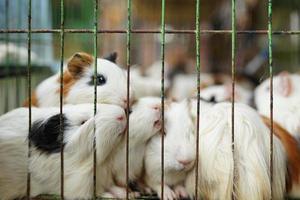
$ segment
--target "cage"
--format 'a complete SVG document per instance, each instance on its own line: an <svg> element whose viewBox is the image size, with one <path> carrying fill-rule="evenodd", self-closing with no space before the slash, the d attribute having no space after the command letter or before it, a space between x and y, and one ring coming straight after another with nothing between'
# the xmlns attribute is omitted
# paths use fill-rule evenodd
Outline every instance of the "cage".
<svg viewBox="0 0 300 200"><path fill-rule="evenodd" d="M56 194L39 194L39 199L65 199L66 184L65 177L68 171L65 167L65 163L64 122L64 110L66 97L63 91L70 83L64 81L64 71L76 51L84 51L90 54L96 59L114 51L118 52L118 63L127 75L126 83L123 87L126 92L125 108L127 133L124 139L126 146L125 159L126 193L124 198L129 199L131 183L129 175L130 165L129 134L130 126L130 96L132 80L136 71L141 70L142 77L153 76L159 83L157 87L159 92L155 94L161 99L161 126L165 128L165 111L168 106L165 100L173 98L183 99L192 92L196 100L195 114L195 151L196 157L194 167L195 174L194 187L194 199L200 199L199 181L200 131L201 125L200 120L202 89L212 81L214 85L227 82L228 99L231 103L231 115L230 148L234 158L237 152L236 137L236 107L235 100L239 97L236 92L241 84L252 91L254 86L269 77L269 126L268 173L270 181L271 199L273 194L274 166L276 149L274 149L275 125L273 115L277 114L273 86L273 76L284 69L294 74L299 72L299 2L290 0L289 3L274 0L263 1L253 0L212 1L202 0L173 0L130 0L126 1L114 0L102 0L79 1L63 0L44 1L32 0L0 0L0 9L0 114L4 114L11 110L22 106L26 99L28 104L28 121L24 121L29 128L29 135L33 130L33 117L35 97L33 94L37 85L57 71L57 99L59 112L57 134L61 136L57 154L59 158L59 170L60 178ZM163 200L166 189L165 154L165 130L162 128L160 152L160 187L158 194ZM93 88L93 118L99 112L97 96L102 94L97 87L98 70L102 67L97 61L92 64L93 71L91 84ZM93 172L90 178L93 186L91 192L94 199L102 197L97 196L97 162L96 135L91 144L93 163ZM233 158L232 199L238 199L237 176L237 163ZM28 166L26 181L26 198L31 200L34 187L31 183L33 178ZM33 144L28 140L27 152L28 161L32 156ZM173 93L169 84L176 88L177 81L183 94ZM149 85L141 90L145 93L156 86L149 81ZM144 196L136 198L149 199L157 199L157 196ZM205 76L214 73L213 80ZM95 136L96 124L92 129ZM245 77L251 80L244 82ZM287 24L285 19L289 19ZM93 63L85 60L89 64Z"/></svg>

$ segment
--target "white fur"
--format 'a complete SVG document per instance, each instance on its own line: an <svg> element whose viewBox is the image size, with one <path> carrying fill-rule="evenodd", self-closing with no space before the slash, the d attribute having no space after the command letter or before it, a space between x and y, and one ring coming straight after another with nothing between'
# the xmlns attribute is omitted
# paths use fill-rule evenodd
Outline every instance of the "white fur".
<svg viewBox="0 0 300 200"><path fill-rule="evenodd" d="M127 88L126 90L127 80L126 75L124 71L119 67L115 64L109 61L104 59L98 58L97 60L98 74L103 74L107 79L107 83L101 86L97 86L97 102L100 103L115 104L126 108L127 104L123 102L127 97ZM79 80L73 85L68 93L64 98L64 103L67 104L94 103L94 86L87 83L91 80L94 73L93 62L90 67L86 70ZM60 84L59 79L60 75L59 73L42 82L36 89L36 94L38 101L39 108L40 107L59 106L59 92Z"/></svg>
<svg viewBox="0 0 300 200"><path fill-rule="evenodd" d="M231 85L213 85L215 86L210 86L201 90L200 95L202 97L205 99L212 99L210 98L215 97L216 102L231 101L231 95L232 97L231 90ZM238 102L250 105L251 104L252 92L236 84L235 87L235 101Z"/></svg>
<svg viewBox="0 0 300 200"><path fill-rule="evenodd" d="M146 97L138 100L138 102L132 106L132 112L129 117L129 159L128 163L129 169L129 181L140 181L144 164L144 156L147 143L151 137L160 132L161 126L161 101L159 98L151 97ZM113 197L120 198L125 198L126 192L126 138L124 138L121 143L118 147L112 159L112 166L114 179L118 186L124 187L120 195L116 195Z"/></svg>
<svg viewBox="0 0 300 200"><path fill-rule="evenodd" d="M166 134L164 138L164 187L164 199L174 199L178 197L174 191L169 187L183 185L187 172L193 167L195 156L195 146L194 127L191 116L188 111L188 102L184 101L179 103L172 103L165 113L165 130ZM146 174L145 178L146 184L150 187L161 197L161 135L157 135L152 138L147 146L145 161L145 168ZM188 160L192 162L189 165L185 166L178 162L179 160Z"/></svg>
<svg viewBox="0 0 300 200"><path fill-rule="evenodd" d="M0 63L5 64L6 62L6 58L9 57L10 61L17 60L18 60L19 64L23 65L27 65L28 55L28 50L26 47L20 46L16 46L15 44L11 43L6 44L0 43ZM34 63L38 63L39 61L37 54L35 52L31 51L31 62Z"/></svg>
<svg viewBox="0 0 300 200"><path fill-rule="evenodd" d="M273 78L273 115L274 121L278 122L282 126L286 129L295 137L299 140L300 136L300 80L300 76L296 74L292 74L288 76L290 76L292 85L292 93L288 96L283 96L280 91L283 83L281 82L280 75ZM255 103L259 112L266 116L270 116L270 92L269 87L270 83L270 79L267 79L260 85L256 88L255 93Z"/></svg>
<svg viewBox="0 0 300 200"><path fill-rule="evenodd" d="M260 117L252 108L242 104L235 103L235 123L234 127L235 139L235 149L236 177L236 191L235 196L239 199L247 200L260 199L271 199L270 177L269 173L270 169L269 159L270 153L270 130L265 126ZM221 199L228 200L232 198L233 184L233 157L231 145L232 143L232 131L231 103L221 103L214 106L201 118L200 125L199 152L199 165L198 194L207 199ZM274 177L273 184L273 199L283 199L285 190L286 160L283 147L278 139L274 136L274 164L273 173ZM189 175L186 182L186 188L191 195L194 195L195 187L195 169Z"/></svg>
<svg viewBox="0 0 300 200"><path fill-rule="evenodd" d="M127 120L119 121L115 119L120 116L125 116L124 110L117 106L100 104L98 107L99 113L93 118L93 103L73 106L69 105L64 106L64 112L70 127L64 131L64 140L65 144L64 153L64 184L65 188L64 193L66 199L90 199L93 195L93 154L94 124L95 130L97 157L97 194L100 195L106 188L106 184L113 181L109 172L110 166L107 166L107 159L117 144L121 141ZM28 109L24 108L19 108L0 117L0 199L5 200L18 198L26 195L27 160L28 132ZM33 145L29 162L29 169L31 173L31 196L48 193L49 194L60 194L60 153L45 153L38 149ZM59 108L32 108L32 122L39 120L45 121L50 117L59 113Z"/></svg>
<svg viewBox="0 0 300 200"><path fill-rule="evenodd" d="M149 96L160 96L161 94L161 79L156 77L142 76L139 70L135 68L131 69L131 86L133 90L135 98L139 98ZM166 90L169 86L169 82L166 79L164 85L164 86Z"/></svg>
<svg viewBox="0 0 300 200"><path fill-rule="evenodd" d="M194 96L196 91L197 91L197 75L193 74L186 75L182 74L179 74L175 76L173 81L172 86L170 93L170 97L179 101L180 101L186 98L192 97ZM204 87L210 85L212 85L214 81L212 76L209 74L201 73L200 76L200 87Z"/></svg>

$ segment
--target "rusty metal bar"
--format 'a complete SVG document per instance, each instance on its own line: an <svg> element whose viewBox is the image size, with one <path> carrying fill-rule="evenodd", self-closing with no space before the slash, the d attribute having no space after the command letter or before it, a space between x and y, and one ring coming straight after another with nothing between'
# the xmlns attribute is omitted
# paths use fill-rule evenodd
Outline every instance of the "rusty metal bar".
<svg viewBox="0 0 300 200"><path fill-rule="evenodd" d="M62 135L61 139L60 154L61 171L60 176L61 174L60 180L61 184L60 191L61 199L64 200L64 136L63 117L63 86L64 88L63 82L63 78L64 50L64 4L64 0L61 0L60 3L60 10L61 14L60 23L60 27L62 31L60 33L60 48L61 52L60 59L60 134Z"/></svg>
<svg viewBox="0 0 300 200"><path fill-rule="evenodd" d="M94 60L95 58L94 67L94 116L96 115L97 111L97 61L98 47L97 49L98 43L98 37L97 33L98 27L98 0L95 0L94 3ZM93 135L94 133L93 144L93 198L96 199L97 197L97 158L96 139L96 133L95 135L96 127L95 123L94 121Z"/></svg>
<svg viewBox="0 0 300 200"><path fill-rule="evenodd" d="M9 55L9 42L8 44L9 39L9 35L7 32L5 35L5 42L6 50L5 48L6 53L5 68L6 73L10 72L9 71L9 60L10 62ZM9 85L10 84L6 83L5 91L4 102L4 111L5 113L9 111L8 110L9 104L8 105L9 99L8 95L9 93ZM5 16L5 20L6 30L9 30L9 1L7 0L5 0L5 11L6 9Z"/></svg>
<svg viewBox="0 0 300 200"><path fill-rule="evenodd" d="M31 101L31 18L32 20L31 13L31 0L28 0L28 28L27 43L28 47L27 60L28 63L27 70L28 71L27 78L28 99L29 105L28 109L29 113L29 119L28 121L29 131L28 135L31 131L31 120L32 116ZM28 158L27 162L28 166L27 171L27 190L26 194L27 200L30 200L31 184L30 162L31 152L31 143L29 139L28 141Z"/></svg>
<svg viewBox="0 0 300 200"><path fill-rule="evenodd" d="M231 60L232 58L231 66L232 86L232 100L231 98L232 109L231 114L232 114L231 118L232 122L232 146L233 168L233 183L232 188L233 186L232 195L232 199L236 199L237 198L236 193L237 189L236 187L237 179L236 181L237 175L237 171L235 155L235 135L234 131L235 125L234 127L235 112L234 114L235 108L235 102L234 104L235 98L235 83L236 63L236 0L232 0L231 7L231 26L232 30L231 35L231 43L232 41L231 48Z"/></svg>
<svg viewBox="0 0 300 200"><path fill-rule="evenodd" d="M125 29L103 29L101 30L97 30L97 33L102 34L127 34L127 30ZM132 29L131 32L133 34L161 34L161 31L156 29ZM269 31L267 30L236 30L236 34L258 34L267 35ZM276 31L272 31L272 35L296 35L300 34L300 30L293 31L291 30L280 30ZM196 30L192 29L188 29L190 30L165 30L165 34L195 34ZM232 30L201 30L200 33L203 34L232 34ZM95 32L94 29L64 29L63 32L68 33L89 33L93 34ZM0 34L7 33L28 33L29 31L28 29L0 29ZM34 29L30 31L33 33L59 33L63 30L59 29Z"/></svg>
<svg viewBox="0 0 300 200"><path fill-rule="evenodd" d="M161 71L161 101L162 111L161 109L162 115L162 127L164 127L164 97L164 78L165 74L164 70L165 64L165 0L162 0L161 3L161 62L162 66ZM162 200L164 200L164 134L164 128L162 128L161 141L161 196Z"/></svg>
<svg viewBox="0 0 300 200"><path fill-rule="evenodd" d="M271 195L271 200L273 197L273 134L274 136L273 131L273 68L272 49L272 0L268 0L268 43L269 57L268 61L269 66L270 84L270 117L271 121L270 140L270 169Z"/></svg>
<svg viewBox="0 0 300 200"><path fill-rule="evenodd" d="M200 42L201 38L200 31L200 0L196 0L196 30L195 34L196 38L196 61L197 81L197 108L196 135L196 158L195 169L196 173L195 180L195 200L198 200L198 187L199 167L199 128L200 102L200 73L201 69L200 62Z"/></svg>
<svg viewBox="0 0 300 200"><path fill-rule="evenodd" d="M127 108L126 112L127 120L127 125L126 144L126 199L128 200L129 196L129 163L128 165L129 159L129 133L129 122L130 98L130 70L131 58L130 54L131 46L131 3L132 5L131 0L128 0L127 3L127 21L126 48L126 55L127 75Z"/></svg>

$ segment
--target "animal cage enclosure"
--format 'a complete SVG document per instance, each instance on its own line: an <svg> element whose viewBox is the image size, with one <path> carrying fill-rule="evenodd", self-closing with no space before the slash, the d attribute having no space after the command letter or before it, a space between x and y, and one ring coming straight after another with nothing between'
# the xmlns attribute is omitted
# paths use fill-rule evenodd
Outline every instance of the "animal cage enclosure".
<svg viewBox="0 0 300 200"><path fill-rule="evenodd" d="M200 26L201 14L201 0L193 0L194 6L195 18L193 22L186 22L195 24L195 28L189 29L169 29L166 25L166 8L171 1L161 0L160 25L160 29L134 29L132 22L132 12L133 0L126 0L126 27L121 29L103 29L100 16L102 1L98 0L89 0L93 7L93 22L91 28L66 28L66 7L65 0L59 0L60 19L60 28L54 28L46 21L52 21L43 18L51 15L46 11L50 9L48 0L48 7L39 1L30 0L16 1L2 0L0 6L2 19L0 33L0 37L4 47L0 51L4 52L5 58L0 69L1 113L5 113L16 107L22 106L22 100L28 99L28 123L30 133L32 129L32 110L35 100L32 96L33 88L42 80L51 74L54 66L59 66L60 79L59 94L59 132L61 136L60 157L60 170L60 198L64 199L65 184L64 179L65 174L64 145L64 120L63 116L64 110L64 82L63 78L65 62L65 43L67 35L78 34L89 34L93 40L93 56L96 61L100 53L99 41L103 35L119 34L126 37L126 50L122 53L125 57L127 78L126 83L126 131L126 164L126 199L130 199L129 192L130 179L129 174L129 145L130 141L128 131L131 125L129 121L130 117L130 94L132 57L132 39L138 35L154 35L159 36L160 48L160 79L161 87L160 91L162 127L165 126L166 75L165 66L165 50L168 36L177 35L188 35L195 39L195 59L196 83L197 87L196 94L197 103L196 110L196 149L194 195L197 200L199 195L198 187L199 165L199 147L200 113L201 109L200 102L200 85L201 65L200 61L201 37L208 35L224 35L231 38L231 65L230 69L231 75L231 140L231 146L232 154L235 155L236 148L235 143L235 109L236 87L238 36L251 35L267 35L267 59L270 93L270 111L269 116L271 121L269 138L270 150L269 158L270 166L269 171L271 184L273 180L273 145L273 74L273 36L300 35L300 30L286 30L274 31L272 25L272 12L273 0L268 1L264 10L267 14L268 23L264 30L238 30L236 21L237 17L237 0L231 0L230 8L231 18L231 29L204 29ZM161 187L160 191L163 199L165 188L165 173L164 169L165 161L165 137L162 133L161 142ZM90 178L93 182L93 195L95 199L100 198L96 194L97 161L96 140L94 136L93 143L93 174ZM97 109L97 95L101 95L97 89L97 79L98 68L102 68L94 61L93 74L94 98L93 116L102 111ZM51 37L57 37L59 52L55 52L60 57L59 62L55 63L53 57L52 41ZM27 199L31 199L32 190L31 185L31 175L28 169L27 178ZM22 67L15 63L18 58L10 58L10 50L14 48L22 52L16 54L22 59L19 63ZM233 179L233 190L232 199L236 199L235 193L236 187L236 175ZM18 27L11 24L11 18L20 19ZM32 145L29 139L28 146L28 161L31 156ZM19 12L11 13L14 5L18 5ZM12 43L16 43L23 48L11 47ZM233 174L237 174L234 161ZM94 125L94 135L97 126ZM37 10L40 9L39 17ZM24 20L26 15L26 23ZM39 23L36 19L40 19Z"/></svg>

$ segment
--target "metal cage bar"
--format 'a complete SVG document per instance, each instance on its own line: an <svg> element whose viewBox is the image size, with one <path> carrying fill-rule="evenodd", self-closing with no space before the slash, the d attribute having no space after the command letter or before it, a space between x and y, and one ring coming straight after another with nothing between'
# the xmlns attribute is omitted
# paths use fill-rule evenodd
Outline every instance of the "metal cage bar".
<svg viewBox="0 0 300 200"><path fill-rule="evenodd" d="M200 125L199 127L200 103L200 72L201 68L200 63L200 41L201 37L200 32L200 0L196 0L196 29L195 33L196 45L196 61L197 81L197 108L196 135L196 156L195 169L196 173L195 180L195 199L197 200L198 198L198 185L199 165L199 131Z"/></svg>
<svg viewBox="0 0 300 200"><path fill-rule="evenodd" d="M97 64L98 44L98 36L97 32L98 28L98 0L95 0L94 3L94 47L94 60L95 58L94 67L94 116L96 115L97 111L97 69ZM97 163L97 158L96 139L96 133L95 135L96 127L96 126L94 121L93 132L94 136L93 141L93 198L96 199L97 197L97 169L96 171Z"/></svg>
<svg viewBox="0 0 300 200"><path fill-rule="evenodd" d="M125 29L99 29L96 33L103 34L127 34L127 30ZM161 34L161 30L153 29L132 29L131 32L133 34ZM195 34L196 29L185 29L169 30L165 29L165 34ZM271 31L273 35L296 35L300 34L300 30L279 30L275 31ZM232 30L213 30L203 29L199 31L202 34L232 34ZM236 34L262 34L267 35L269 31L267 30L236 30ZM89 33L93 34L94 33L94 29L64 29L63 31L66 33ZM63 30L59 29L34 29L30 31L33 33L59 33ZM28 29L0 29L0 34L3 33L28 33L29 31Z"/></svg>
<svg viewBox="0 0 300 200"><path fill-rule="evenodd" d="M273 69L272 50L272 0L268 0L268 43L269 57L268 62L269 66L270 86L270 117L271 121L270 136L270 170L271 196L272 199L273 195Z"/></svg>
<svg viewBox="0 0 300 200"><path fill-rule="evenodd" d="M64 60L63 62L64 56L64 39L65 35L64 28L64 17L65 19L64 12L64 0L61 0L60 3L60 10L61 14L60 19L60 27L62 31L60 33L60 54L61 52L60 59L60 127L60 134L62 135L61 139L60 154L60 164L61 162L60 169L61 173L59 174L61 175L60 179L61 184L60 191L61 199L63 200L64 198L64 147L63 143L64 145L63 137L64 139L63 111L63 86L64 88L63 81L63 70Z"/></svg>
<svg viewBox="0 0 300 200"><path fill-rule="evenodd" d="M28 99L29 105L28 109L29 113L28 114L29 118L28 122L29 130L27 131L29 131L28 135L31 131L31 117L32 119L31 98L31 19L31 0L28 0L28 28L27 43L28 47L27 58L28 65L27 66L27 85ZM29 168L30 170L30 162L29 162L31 155L31 143L29 139L28 141L28 158L27 165L28 163L27 172L27 189L26 196L28 200L30 199L31 185L31 174Z"/></svg>
<svg viewBox="0 0 300 200"><path fill-rule="evenodd" d="M235 102L234 104L235 98L235 83L236 63L236 0L232 0L231 7L231 26L232 30L231 35L231 66L232 86L232 92L231 96L232 96L231 102L232 106L231 116L232 130L231 129L232 136L231 140L232 144L231 147L232 151L233 163L233 183L232 188L233 186L232 193L232 199L236 199L236 185L237 171L235 155L235 134L234 130L235 126L234 122L235 116L235 112L234 114L235 108Z"/></svg>
<svg viewBox="0 0 300 200"><path fill-rule="evenodd" d="M161 112L162 118L162 126L163 128L165 123L164 118L164 98L165 93L164 88L164 79L165 73L164 69L165 59L165 0L162 0L161 3L161 62L162 66L161 71L161 104L162 108ZM164 199L164 128L162 129L163 133L161 139L161 196L162 200Z"/></svg>
<svg viewBox="0 0 300 200"><path fill-rule="evenodd" d="M130 100L130 70L131 58L130 54L131 48L131 4L132 4L131 0L128 0L127 3L127 25L126 44L126 56L127 76L127 107L126 112L127 122L127 126L126 131L127 129L126 140L126 199L129 199L129 153L129 126L130 126L129 122Z"/></svg>
<svg viewBox="0 0 300 200"><path fill-rule="evenodd" d="M28 29L9 29L8 22L8 13L6 13L7 29L0 29L0 34L7 34L7 38L10 33L27 33L27 43L28 49L27 56L27 89L29 106L28 109L28 118L29 132L31 132L32 113L31 84L31 44L32 40L31 33L60 33L60 48L61 52L60 59L60 132L63 136L63 87L64 41L65 33L90 33L94 35L94 56L95 60L94 73L94 116L97 112L97 87L96 83L97 71L98 38L98 34L126 34L126 47L127 83L127 109L126 113L127 117L126 154L126 199L128 199L129 169L129 117L130 95L130 70L131 58L130 54L131 46L131 34L161 34L161 88L162 120L162 125L164 128L164 103L165 93L164 89L165 61L165 34L188 34L195 35L196 43L196 59L197 81L197 113L196 162L195 197L198 198L198 179L199 157L199 126L200 104L200 48L200 38L201 34L231 34L231 64L232 86L232 113L231 117L232 123L232 149L234 166L233 189L232 199L236 199L236 165L235 161L234 114L236 59L236 38L238 34L266 34L268 37L268 49L269 51L268 64L270 80L270 117L271 121L270 140L270 170L271 196L273 192L272 182L273 184L273 138L274 136L273 129L273 48L272 40L273 35L299 35L300 31L273 31L272 26L272 0L268 0L268 30L248 30L240 31L236 30L236 0L232 0L231 8L232 18L231 30L201 30L200 25L200 0L196 0L196 29L184 30L165 30L165 0L161 1L161 30L151 29L132 29L131 24L131 0L127 0L127 29L114 30L98 29L98 0L94 0L94 29L64 29L64 0L60 1L61 16L60 29L32 29L31 25L32 17L31 0L28 0ZM164 134L162 134L161 143L161 195L163 200L164 188ZM62 140L61 151L61 199L64 199L64 149ZM96 198L96 168L97 162L96 145L96 138L94 137L93 149L94 163L94 172L93 176L94 190L93 189L94 198ZM31 187L31 175L29 169L29 159L28 159L27 186L27 199L30 199ZM31 158L31 142L28 140L28 152L27 157ZM6 6L8 9L8 0L6 0Z"/></svg>

